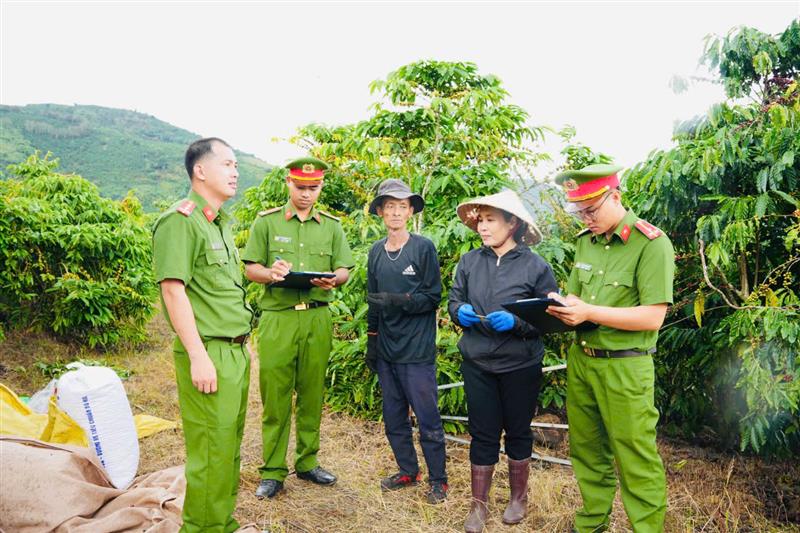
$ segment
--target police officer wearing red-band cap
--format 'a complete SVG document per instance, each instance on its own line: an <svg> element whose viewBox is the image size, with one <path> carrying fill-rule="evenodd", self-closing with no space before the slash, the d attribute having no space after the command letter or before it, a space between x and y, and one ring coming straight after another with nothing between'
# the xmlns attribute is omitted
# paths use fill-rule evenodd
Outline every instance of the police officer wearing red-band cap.
<svg viewBox="0 0 800 533"><path fill-rule="evenodd" d="M579 533L601 531L607 528L617 485L615 462L619 473L622 501L635 533L663 531L666 503L666 488L664 468L656 446L656 427L658 413L654 406L654 371L652 355L655 351L658 333L673 298L674 252L670 241L661 231L626 209L621 202L618 173L622 167L607 165L591 165L581 169L561 173L555 180L565 189L570 211L588 227L579 234L576 244L575 263L567 284L566 307L550 307L547 311L571 326L588 320L601 325L595 330L578 332L569 353L567 375L567 404L571 459L583 500L583 507L576 513L575 528Z"/></svg>
<svg viewBox="0 0 800 533"><path fill-rule="evenodd" d="M249 280L265 284L259 303L262 314L259 322L257 340L260 366L259 381L263 411L262 424L263 464L259 469L261 480L255 496L272 498L281 491L289 470L286 459L292 415L292 396L296 393L295 409L296 449L294 468L298 478L322 485L333 485L337 477L320 466L317 456L320 444L320 426L325 376L332 343L332 319L328 305L333 299L333 289L347 282L354 261L338 218L316 208L327 164L312 156L289 162L286 182L290 198L285 205L262 211L254 222L242 258L246 265L245 273ZM311 279L312 287L300 289L275 286L290 270L334 273L336 277Z"/></svg>

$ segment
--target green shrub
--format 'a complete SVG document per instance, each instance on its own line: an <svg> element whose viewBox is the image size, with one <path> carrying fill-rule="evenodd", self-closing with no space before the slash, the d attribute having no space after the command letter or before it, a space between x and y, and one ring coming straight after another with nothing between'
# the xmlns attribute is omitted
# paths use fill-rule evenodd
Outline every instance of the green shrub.
<svg viewBox="0 0 800 533"><path fill-rule="evenodd" d="M11 178L0 181L0 321L5 328L28 327L52 332L61 338L105 348L121 341L141 341L145 339L144 326L152 315L156 289L151 272L151 241L139 201L130 195L121 201L113 201L100 196L96 186L77 175L64 175L56 172L58 162L36 153L20 164L9 166Z"/></svg>

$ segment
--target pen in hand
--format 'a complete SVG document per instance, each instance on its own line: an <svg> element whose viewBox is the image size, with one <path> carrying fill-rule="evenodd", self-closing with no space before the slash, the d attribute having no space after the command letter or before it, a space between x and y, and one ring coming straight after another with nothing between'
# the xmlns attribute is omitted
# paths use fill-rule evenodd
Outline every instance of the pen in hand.
<svg viewBox="0 0 800 533"><path fill-rule="evenodd" d="M291 274L291 264L283 260L280 256L276 255L275 260L271 268L272 272L272 282L280 281L284 281L286 275ZM284 264L287 272L283 274L275 272L274 268L284 268L284 266L279 264L279 262Z"/></svg>

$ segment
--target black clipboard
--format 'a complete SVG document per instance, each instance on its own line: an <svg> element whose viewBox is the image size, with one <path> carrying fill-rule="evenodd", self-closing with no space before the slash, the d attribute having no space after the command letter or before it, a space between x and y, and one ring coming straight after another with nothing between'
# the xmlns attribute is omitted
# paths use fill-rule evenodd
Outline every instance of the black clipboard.
<svg viewBox="0 0 800 533"><path fill-rule="evenodd" d="M300 271L291 271L285 276L283 281L280 281L270 284L270 287L297 289L309 289L315 287L315 286L311 284L311 280L317 278L335 278L335 273Z"/></svg>
<svg viewBox="0 0 800 533"><path fill-rule="evenodd" d="M523 299L501 305L506 309L535 327L541 334L545 334L572 331L589 331L597 328L598 324L592 322L586 321L576 326L569 326L554 316L547 314L545 310L549 306L563 306L563 304L551 298L535 298L531 299Z"/></svg>

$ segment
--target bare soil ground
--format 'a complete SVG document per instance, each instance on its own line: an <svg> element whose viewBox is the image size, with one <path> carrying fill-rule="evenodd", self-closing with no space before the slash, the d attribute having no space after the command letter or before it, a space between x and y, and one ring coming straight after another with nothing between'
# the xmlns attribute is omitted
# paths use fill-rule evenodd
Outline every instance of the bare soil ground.
<svg viewBox="0 0 800 533"><path fill-rule="evenodd" d="M241 523L253 522L260 528L271 532L460 532L469 507L469 466L467 447L448 442L449 499L437 507L425 503L425 485L390 493L380 492L379 479L394 472L396 467L381 424L326 411L322 424L320 460L323 466L338 475L339 481L334 487L318 487L289 475L285 491L274 500L257 500L253 493L259 482L258 467L261 461L260 414L257 379L258 361L253 359L249 408L242 452L242 480L236 515ZM800 531L800 464L796 461L769 463L757 458L721 453L675 441L660 440L659 447L668 470L669 504L666 528L667 532ZM104 353L58 343L43 335L11 333L0 347L0 380L19 394L32 394L48 381L33 363L89 358L132 369L133 374L125 384L134 412L143 412L174 420L179 418L170 343L172 335L163 320L157 316L150 327L150 345ZM487 531L527 532L531 531L568 532L573 514L581 502L571 468L535 462L531 474L529 515L521 525L505 526L499 521L508 498L507 469L501 460L490 497L491 520ZM140 475L185 462L181 431L165 431L141 441ZM631 531L618 497L614 507L611 532ZM565 443L554 450L536 449L539 453L565 457ZM289 462L291 466L294 446L290 442Z"/></svg>

